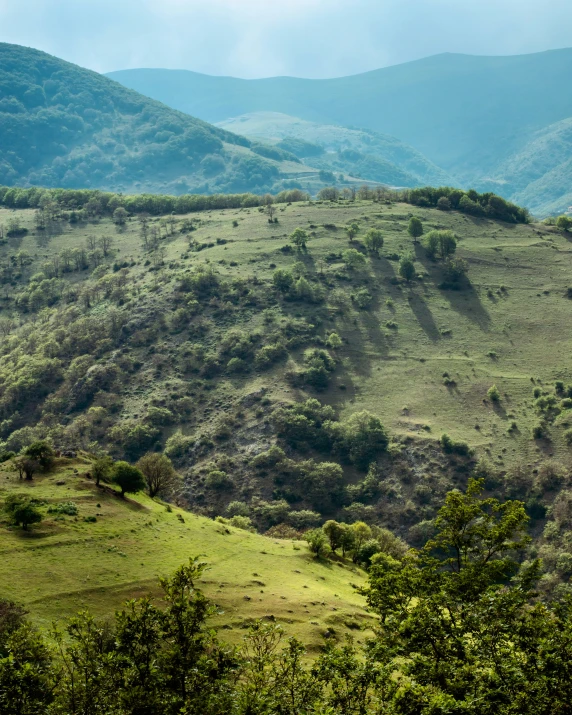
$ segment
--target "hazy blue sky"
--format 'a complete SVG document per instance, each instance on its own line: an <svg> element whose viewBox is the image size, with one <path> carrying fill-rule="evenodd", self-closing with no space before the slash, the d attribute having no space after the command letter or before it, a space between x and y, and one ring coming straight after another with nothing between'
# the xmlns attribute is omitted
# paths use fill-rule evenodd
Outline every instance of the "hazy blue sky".
<svg viewBox="0 0 572 715"><path fill-rule="evenodd" d="M99 71L139 67L184 68L206 73L253 77L288 74L309 77L329 77L351 74L446 51L479 54L514 54L571 46L572 0L0 0L0 41L32 46Z"/></svg>

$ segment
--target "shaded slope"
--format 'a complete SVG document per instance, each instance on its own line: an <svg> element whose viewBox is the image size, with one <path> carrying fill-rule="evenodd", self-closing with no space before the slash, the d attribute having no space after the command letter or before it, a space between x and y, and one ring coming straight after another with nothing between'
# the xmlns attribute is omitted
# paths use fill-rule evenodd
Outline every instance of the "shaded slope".
<svg viewBox="0 0 572 715"><path fill-rule="evenodd" d="M268 160L250 151L248 141L167 107L127 89L110 79L35 50L14 45L0 44L0 183L14 185L59 186L73 188L87 187L127 191L152 191L161 187L175 193L192 190L213 191L239 191L270 188L279 175L279 162Z"/></svg>

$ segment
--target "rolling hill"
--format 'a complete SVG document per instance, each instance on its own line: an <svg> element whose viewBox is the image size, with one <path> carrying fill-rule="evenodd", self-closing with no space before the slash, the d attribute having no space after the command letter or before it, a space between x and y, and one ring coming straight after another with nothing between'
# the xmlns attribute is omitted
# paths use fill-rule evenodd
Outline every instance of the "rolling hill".
<svg viewBox="0 0 572 715"><path fill-rule="evenodd" d="M321 169L377 181L390 186L410 187L432 185L449 185L455 181L445 172L424 157L420 152L392 137L373 132L311 122L273 112L259 112L218 122L218 126L228 131L272 144L296 154L308 164Z"/></svg>
<svg viewBox="0 0 572 715"><path fill-rule="evenodd" d="M220 192L266 191L277 185L283 177L298 176L306 172L295 156L276 152L270 158L262 156L265 147L252 147L249 141L144 97L103 76L35 50L14 45L0 44L0 184L73 188L98 188L108 190L138 192L162 190L177 194L193 191Z"/></svg>

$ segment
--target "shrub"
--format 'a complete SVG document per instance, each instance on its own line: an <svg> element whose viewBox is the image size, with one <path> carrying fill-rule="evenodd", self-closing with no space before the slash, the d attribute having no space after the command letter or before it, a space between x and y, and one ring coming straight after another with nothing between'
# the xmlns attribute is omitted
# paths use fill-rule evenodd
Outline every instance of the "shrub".
<svg viewBox="0 0 572 715"><path fill-rule="evenodd" d="M66 503L62 503L55 505L51 505L48 509L48 514L58 514L72 516L78 516L78 509L77 505L73 502L68 502Z"/></svg>
<svg viewBox="0 0 572 715"><path fill-rule="evenodd" d="M373 300L373 298L369 291L365 288L361 288L352 296L356 304L360 309L365 310L371 307Z"/></svg>
<svg viewBox="0 0 572 715"><path fill-rule="evenodd" d="M157 407L152 407L148 408L146 419L152 424L156 426L166 426L172 424L174 420L174 415L169 409Z"/></svg>
<svg viewBox="0 0 572 715"><path fill-rule="evenodd" d="M240 529L247 531L254 532L255 530L252 523L251 519L247 516L239 515L235 515L229 519L229 524L234 527Z"/></svg>
<svg viewBox="0 0 572 715"><path fill-rule="evenodd" d="M206 487L213 490L232 490L234 487L234 481L227 473L221 470L213 470L207 474L205 482Z"/></svg>
<svg viewBox="0 0 572 715"><path fill-rule="evenodd" d="M353 248L343 251L342 255L342 259L346 265L347 268L351 270L356 270L362 268L366 265L367 261L366 257L360 252Z"/></svg>
<svg viewBox="0 0 572 715"><path fill-rule="evenodd" d="M443 449L446 453L451 454L455 453L464 456L470 455L471 451L469 445L465 442L460 442L455 441L445 432L441 437L440 442Z"/></svg>
<svg viewBox="0 0 572 715"><path fill-rule="evenodd" d="M287 523L295 529L301 531L314 527L320 522L320 514L309 510L301 510L297 511L292 511L287 514Z"/></svg>
<svg viewBox="0 0 572 715"><path fill-rule="evenodd" d="M348 455L353 463L361 469L366 469L373 460L386 450L389 440L388 434L378 417L366 411L355 413L344 423L334 428L337 449Z"/></svg>
<svg viewBox="0 0 572 715"><path fill-rule="evenodd" d="M169 457L174 459L181 458L186 454L194 442L193 437L184 436L180 430L178 430L169 437L166 443L164 452Z"/></svg>
<svg viewBox="0 0 572 715"><path fill-rule="evenodd" d="M252 458L251 465L255 468L260 469L271 468L280 462L284 460L286 456L284 451L278 446L274 445L268 450L259 454Z"/></svg>
<svg viewBox="0 0 572 715"><path fill-rule="evenodd" d="M250 509L248 505L244 502L238 501L233 501L229 503L226 509L226 515L230 518L238 516L244 517L248 517L250 513Z"/></svg>
<svg viewBox="0 0 572 715"><path fill-rule="evenodd" d="M489 389L487 393L488 398L494 403L496 403L500 402L501 398L501 394L496 385L493 384Z"/></svg>
<svg viewBox="0 0 572 715"><path fill-rule="evenodd" d="M443 196L442 196L438 199L436 208L442 211L447 211L451 210L452 206L451 202L447 197Z"/></svg>

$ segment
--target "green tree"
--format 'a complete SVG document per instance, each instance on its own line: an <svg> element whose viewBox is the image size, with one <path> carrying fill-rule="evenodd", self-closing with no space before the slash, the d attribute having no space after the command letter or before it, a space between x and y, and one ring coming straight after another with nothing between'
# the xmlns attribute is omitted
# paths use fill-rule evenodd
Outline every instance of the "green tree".
<svg viewBox="0 0 572 715"><path fill-rule="evenodd" d="M565 232L569 232L572 228L572 217L566 215L562 215L557 218L556 223L556 227L560 230Z"/></svg>
<svg viewBox="0 0 572 715"><path fill-rule="evenodd" d="M113 222L119 226L123 226L127 223L128 213L125 208L119 207L114 210L113 216Z"/></svg>
<svg viewBox="0 0 572 715"><path fill-rule="evenodd" d="M355 270L363 268L366 265L367 261L366 257L360 252L355 249L348 249L342 252L342 258L347 267L351 270Z"/></svg>
<svg viewBox="0 0 572 715"><path fill-rule="evenodd" d="M471 479L465 493L454 491L448 494L435 522L437 533L421 550L408 552L401 561L382 553L376 556L370 570L370 583L367 593L368 605L381 617L377 646L380 665L397 667L408 682L398 704L398 712L439 712L438 703L449 712L472 712L533 713L564 712L551 703L539 707L547 693L546 675L540 673L547 662L539 649L550 619L544 606L530 606L531 587L539 572L537 563L520 568L515 556L529 541L524 531L528 519L522 503L483 499L484 481ZM554 631L547 649L553 653L558 639ZM421 710L414 710L413 701L426 704Z"/></svg>
<svg viewBox="0 0 572 715"><path fill-rule="evenodd" d="M341 524L334 520L327 520L322 528L324 533L328 539L330 547L333 553L336 553L337 549L342 546L345 525Z"/></svg>
<svg viewBox="0 0 572 715"><path fill-rule="evenodd" d="M340 337L336 332L331 332L326 341L326 345L333 350L338 350L343 345L342 341Z"/></svg>
<svg viewBox="0 0 572 715"><path fill-rule="evenodd" d="M138 468L124 461L119 461L114 464L112 472L112 481L120 488L122 498L128 493L136 493L145 489L146 483L143 475Z"/></svg>
<svg viewBox="0 0 572 715"><path fill-rule="evenodd" d="M380 251L384 244L384 239L383 234L380 230L376 229L370 229L366 234L364 238L364 244L367 250L372 253L379 255L379 251Z"/></svg>
<svg viewBox="0 0 572 715"><path fill-rule="evenodd" d="M108 454L100 457L93 463L92 470L92 475L95 480L96 486L99 486L101 482L110 478L112 473L114 461Z"/></svg>
<svg viewBox="0 0 572 715"><path fill-rule="evenodd" d="M290 240L296 247L298 251L306 250L306 245L309 239L308 235L306 231L300 228L296 228L290 236Z"/></svg>
<svg viewBox="0 0 572 715"><path fill-rule="evenodd" d="M4 510L13 523L22 526L23 530L27 530L30 525L41 522L43 518L42 514L29 497L21 494L11 494L6 497L4 506Z"/></svg>
<svg viewBox="0 0 572 715"><path fill-rule="evenodd" d="M140 458L136 465L143 475L146 481L148 494L152 498L158 495L167 496L173 493L179 485L180 481L171 461L166 455L157 453L148 453Z"/></svg>
<svg viewBox="0 0 572 715"><path fill-rule="evenodd" d="M405 279L408 284L415 276L415 268L413 260L411 254L404 254L400 259L398 271L400 276Z"/></svg>
<svg viewBox="0 0 572 715"><path fill-rule="evenodd" d="M379 418L366 411L352 414L346 422L335 428L338 449L348 454L353 463L363 470L386 449L389 440L387 432Z"/></svg>
<svg viewBox="0 0 572 715"><path fill-rule="evenodd" d="M43 440L41 441L37 441L31 444L24 450L24 454L31 459L36 461L42 469L44 471L49 471L53 465L54 461L55 453L53 448L49 442Z"/></svg>
<svg viewBox="0 0 572 715"><path fill-rule="evenodd" d="M326 555L328 548L328 539L322 529L318 528L310 531L305 534L304 537L308 544L309 550L319 559Z"/></svg>
<svg viewBox="0 0 572 715"><path fill-rule="evenodd" d="M408 225L408 232L414 243L417 243L419 238L423 235L424 231L422 221L417 217L414 216L410 218Z"/></svg>
<svg viewBox="0 0 572 715"><path fill-rule="evenodd" d="M434 230L425 235L424 243L427 253L432 257L437 256L444 260L451 256L455 253L457 246L457 242L454 233L449 230Z"/></svg>
<svg viewBox="0 0 572 715"><path fill-rule="evenodd" d="M273 274L273 284L280 292L285 294L291 292L293 288L294 282L293 274L289 271L284 269L276 269Z"/></svg>
<svg viewBox="0 0 572 715"><path fill-rule="evenodd" d="M350 243L354 241L353 240L357 235L359 232L360 228L358 223L357 222L353 222L347 226L345 230L347 232Z"/></svg>

